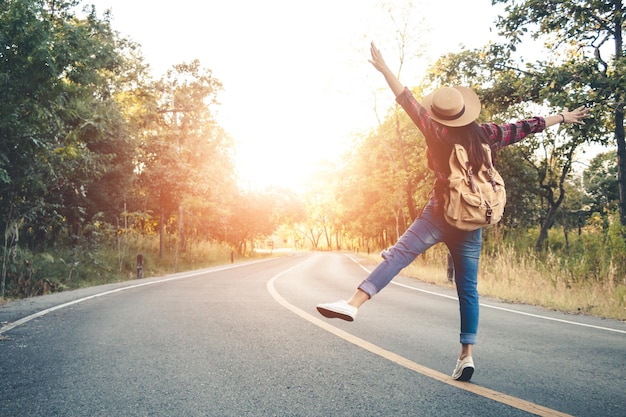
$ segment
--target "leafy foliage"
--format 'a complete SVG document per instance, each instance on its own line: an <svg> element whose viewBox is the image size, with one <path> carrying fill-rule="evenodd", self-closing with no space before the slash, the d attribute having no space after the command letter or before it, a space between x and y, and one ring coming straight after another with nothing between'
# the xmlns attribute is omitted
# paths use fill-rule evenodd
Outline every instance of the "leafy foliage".
<svg viewBox="0 0 626 417"><path fill-rule="evenodd" d="M624 104L626 100L626 62L622 35L625 25L626 8L621 1L609 2L592 0L586 1L528 1L492 0L492 4L504 4L506 14L499 18L498 26L512 48L521 43L529 33L532 39L541 39L556 57L564 51L568 54L561 64L554 66L554 62L538 63L538 77L544 85L539 91L554 106L564 106L571 101L593 106L595 124L583 131L588 140L601 143L609 141L609 130L613 129L613 138L617 146L620 199L620 222L626 226L626 141L624 127Z"/></svg>
<svg viewBox="0 0 626 417"><path fill-rule="evenodd" d="M588 196L589 211L606 214L615 211L619 202L619 192L617 170L617 159L616 152L612 151L599 154L591 160L588 167L583 174L583 184Z"/></svg>

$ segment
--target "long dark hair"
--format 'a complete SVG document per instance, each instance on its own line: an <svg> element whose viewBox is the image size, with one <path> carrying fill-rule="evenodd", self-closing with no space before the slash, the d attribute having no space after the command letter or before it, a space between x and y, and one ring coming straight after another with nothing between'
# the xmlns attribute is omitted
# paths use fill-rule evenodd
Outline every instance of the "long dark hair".
<svg viewBox="0 0 626 417"><path fill-rule="evenodd" d="M474 122L466 126L460 127L453 127L449 128L450 140L451 142L460 144L464 146L468 153L468 157L474 171L476 172L480 169L482 165L489 166L489 159L482 144L488 144L488 139L486 134L482 128L475 122Z"/></svg>

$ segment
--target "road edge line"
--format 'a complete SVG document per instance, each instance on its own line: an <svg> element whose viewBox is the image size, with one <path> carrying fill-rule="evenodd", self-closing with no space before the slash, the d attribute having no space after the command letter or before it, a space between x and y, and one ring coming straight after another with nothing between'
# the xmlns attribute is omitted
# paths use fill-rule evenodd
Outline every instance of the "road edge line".
<svg viewBox="0 0 626 417"><path fill-rule="evenodd" d="M271 260L274 258L269 258L255 261L236 264L232 264L185 273L180 273L166 278L154 280L154 277L145 279L150 281L118 288L100 293L94 294L51 307L37 312L0 327L0 337L4 333L26 323L55 311L90 300L112 294L141 287L153 285L176 280L191 278L203 274L217 272L228 269L249 265L255 263Z"/></svg>

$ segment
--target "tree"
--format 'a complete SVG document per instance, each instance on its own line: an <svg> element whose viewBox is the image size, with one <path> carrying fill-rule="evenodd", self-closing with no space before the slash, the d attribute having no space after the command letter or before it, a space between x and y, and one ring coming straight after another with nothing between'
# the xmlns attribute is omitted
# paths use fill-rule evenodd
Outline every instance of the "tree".
<svg viewBox="0 0 626 417"><path fill-rule="evenodd" d="M419 214L417 205L414 198L419 183L412 174L415 160L412 147L413 143L402 130L402 124L401 119L404 114L396 103L393 110L386 119L386 129L381 132L381 139L385 141L388 152L378 155L389 159L389 168L395 184L393 188L387 190L395 201L394 217L396 221L396 239L400 237L404 230ZM394 7L383 4L394 27L394 39L398 53L397 54L398 64L396 74L397 78L402 79L401 75L404 68L411 64L412 58L423 57L426 43L410 31L412 27L424 27L424 21L414 22L417 10L413 3L409 2L398 7ZM408 210L408 219L403 219L403 208Z"/></svg>
<svg viewBox="0 0 626 417"><path fill-rule="evenodd" d="M240 254L245 255L249 250L248 245L250 242L250 250L254 249L254 241L257 239L262 239L271 235L278 226L276 214L276 207L277 201L272 192L239 192L236 198L234 199L230 218L228 219L229 235L228 242L237 249Z"/></svg>
<svg viewBox="0 0 626 417"><path fill-rule="evenodd" d="M131 49L135 46L119 38L111 31L108 20L98 20L93 9L85 19L77 19L70 10L78 2L41 2L38 9L32 2L11 1L1 17L6 29L3 33L2 71L5 81L3 113L9 116L1 120L3 129L2 152L4 163L0 166L7 188L3 189L2 196L17 196L17 192L33 197L23 201L47 203L49 210L62 211L70 224L83 215L96 193L90 191L96 182L104 183L112 170L132 174L132 148L128 143L119 109L112 96L120 86L118 82L129 61L121 56L124 49ZM35 197L42 192L46 195L40 201Z"/></svg>
<svg viewBox="0 0 626 417"><path fill-rule="evenodd" d="M492 0L492 4L504 4L506 16L500 17L498 23L502 35L508 38L513 48L522 41L524 35L530 31L534 39L545 37L548 47L555 51L562 45L568 45L581 53L571 64L573 70L568 73L559 71L554 83L561 85L574 81L588 89L589 104L603 104L600 108L594 111L596 118L595 123L604 123L613 127L613 136L617 146L618 166L618 179L620 198L620 217L622 225L626 225L626 144L624 124L624 107L626 99L626 84L624 80L626 73L626 60L624 54L623 34L626 11L622 0L602 1L598 0L576 1L549 0L545 1L529 0L523 1L501 0Z"/></svg>
<svg viewBox="0 0 626 417"><path fill-rule="evenodd" d="M355 142L355 146L343 158L338 177L335 201L341 205L340 213L343 227L360 241L360 246L373 244L378 247L386 247L398 238L414 219L412 215L425 203L432 184L432 177L425 160L426 148L423 136L401 108L393 108L385 119L374 131ZM411 190L411 198L407 198L407 190Z"/></svg>
<svg viewBox="0 0 626 417"><path fill-rule="evenodd" d="M541 160L537 167L538 171L539 185L540 195L547 204L547 209L545 212L545 218L541 225L540 232L535 247L537 251L543 250L544 243L548 237L548 232L554 223L559 209L565 200L566 193L565 189L566 181L570 174L573 157L576 147L572 142L567 142L560 144L553 142L546 142L553 146L544 148L548 151Z"/></svg>
<svg viewBox="0 0 626 417"><path fill-rule="evenodd" d="M587 202L590 207L590 211L604 214L615 210L619 202L618 171L616 151L612 151L599 154L590 161L589 166L583 171L583 182L584 188L588 197Z"/></svg>
<svg viewBox="0 0 626 417"><path fill-rule="evenodd" d="M173 66L162 79L155 83L146 96L144 107L153 112L149 123L142 131L140 153L137 163L140 169L140 181L145 191L150 209L159 215L160 257L164 254L166 228L172 226L175 219L178 223L178 248L185 249L185 229L184 224L185 200L194 196L205 196L233 177L231 157L232 153L230 139L215 122L213 108L217 103L217 96L222 86L209 69L203 69L198 61Z"/></svg>
<svg viewBox="0 0 626 417"><path fill-rule="evenodd" d="M1 88L0 119L0 214L6 230L19 231L33 249L58 242L60 236L67 235L72 244L77 244L84 227L95 215L93 198L98 183L103 186L107 176L115 170L119 173L132 174L132 158L119 109L112 97L127 63L122 51L134 49L134 45L121 39L111 30L108 18L98 19L93 8L81 19L73 12L79 1L50 1L10 0L0 3L0 82ZM5 246L5 253L11 249Z"/></svg>

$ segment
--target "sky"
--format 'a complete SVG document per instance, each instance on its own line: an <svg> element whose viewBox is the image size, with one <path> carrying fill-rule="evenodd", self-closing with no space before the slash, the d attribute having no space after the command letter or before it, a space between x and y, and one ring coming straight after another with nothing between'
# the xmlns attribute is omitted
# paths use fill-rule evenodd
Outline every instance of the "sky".
<svg viewBox="0 0 626 417"><path fill-rule="evenodd" d="M411 23L406 32L414 38L415 52L425 47L423 56L412 58L399 75L407 86L418 82L426 65L442 54L482 46L495 37L494 21L497 13L489 0L461 0L415 1L411 14L406 11L407 0L387 0L391 13L382 6L381 0L320 0L313 2L290 0L84 0L82 4L94 4L99 17L110 8L113 29L140 45L144 58L157 79L173 65L198 59L203 67L211 69L215 77L222 82L224 90L219 94L218 122L234 139L236 146L236 169L243 187L259 189L274 185L299 189L315 171L316 164L323 160L336 161L354 142L355 136L370 131L393 103L393 96L381 75L368 63L370 41L375 41L392 70L398 69L399 57L394 38L405 21Z"/></svg>

